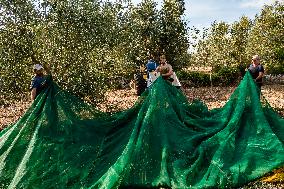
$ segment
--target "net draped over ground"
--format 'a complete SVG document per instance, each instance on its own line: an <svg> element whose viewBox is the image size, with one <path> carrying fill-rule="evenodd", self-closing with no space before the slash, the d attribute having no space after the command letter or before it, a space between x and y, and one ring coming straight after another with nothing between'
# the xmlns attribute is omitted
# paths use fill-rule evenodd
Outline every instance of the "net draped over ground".
<svg viewBox="0 0 284 189"><path fill-rule="evenodd" d="M189 102L184 94L162 78L158 78L149 90L145 91L132 108L112 114L101 112L60 88L50 79L49 86L44 93L40 94L32 105L18 121L0 132L0 188L100 188L147 187L154 187L161 186L180 189L185 188L201 188L232 187L242 185L265 174L273 169L284 165L284 119L274 112L267 102L260 102L257 89L251 76L247 73L226 104L221 108L210 110L200 101Z"/></svg>

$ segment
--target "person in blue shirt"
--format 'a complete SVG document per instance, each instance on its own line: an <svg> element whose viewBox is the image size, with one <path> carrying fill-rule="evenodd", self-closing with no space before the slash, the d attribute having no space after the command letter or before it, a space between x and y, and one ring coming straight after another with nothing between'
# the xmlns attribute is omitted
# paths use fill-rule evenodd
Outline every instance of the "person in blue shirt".
<svg viewBox="0 0 284 189"><path fill-rule="evenodd" d="M44 75L44 70L48 73L46 74L50 74L50 70L49 66L46 66L45 68L40 64L36 64L33 66L34 74L35 74L31 82L31 88L30 86L31 94L31 99L32 101L36 99L36 98L46 86L46 75Z"/></svg>
<svg viewBox="0 0 284 189"><path fill-rule="evenodd" d="M147 87L148 87L154 82L155 78L154 79L153 74L156 74L153 72L155 72L159 65L154 59L154 57L155 56L151 55L150 54L149 59L146 64L147 76Z"/></svg>
<svg viewBox="0 0 284 189"><path fill-rule="evenodd" d="M252 76L252 77L254 80L259 89L261 89L262 84L263 84L264 68L260 63L260 57L258 55L254 55L252 58L252 63L249 67L248 70Z"/></svg>
<svg viewBox="0 0 284 189"><path fill-rule="evenodd" d="M147 72L151 72L156 70L156 69L159 65L154 59L153 55L150 55L149 59L146 65Z"/></svg>

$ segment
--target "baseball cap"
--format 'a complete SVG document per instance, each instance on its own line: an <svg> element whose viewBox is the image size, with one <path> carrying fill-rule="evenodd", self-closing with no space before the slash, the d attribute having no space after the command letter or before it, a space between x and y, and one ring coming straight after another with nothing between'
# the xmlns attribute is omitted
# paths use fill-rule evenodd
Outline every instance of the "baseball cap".
<svg viewBox="0 0 284 189"><path fill-rule="evenodd" d="M252 55L252 60L260 60L260 59L259 55L254 55L253 57Z"/></svg>
<svg viewBox="0 0 284 189"><path fill-rule="evenodd" d="M35 64L33 67L34 70L39 70L43 69L43 66L40 64Z"/></svg>

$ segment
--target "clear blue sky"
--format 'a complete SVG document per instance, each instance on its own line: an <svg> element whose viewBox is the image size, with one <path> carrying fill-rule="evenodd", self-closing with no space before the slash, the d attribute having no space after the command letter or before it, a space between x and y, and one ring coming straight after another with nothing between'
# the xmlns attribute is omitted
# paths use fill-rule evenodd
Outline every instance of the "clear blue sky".
<svg viewBox="0 0 284 189"><path fill-rule="evenodd" d="M189 21L189 26L194 26L198 28L209 27L214 20L219 21L224 21L228 23L231 23L238 20L242 15L247 16L253 19L256 14L260 13L261 9L264 4L271 4L276 0L185 0L185 9L186 7L185 16L186 20ZM141 0L131 0L136 4L141 2ZM154 0L160 5L163 0Z"/></svg>

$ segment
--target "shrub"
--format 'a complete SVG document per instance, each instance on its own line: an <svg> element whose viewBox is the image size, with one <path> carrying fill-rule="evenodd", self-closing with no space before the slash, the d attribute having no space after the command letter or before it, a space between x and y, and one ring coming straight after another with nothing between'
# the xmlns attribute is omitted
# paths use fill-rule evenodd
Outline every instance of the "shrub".
<svg viewBox="0 0 284 189"><path fill-rule="evenodd" d="M217 70L214 70L217 72L213 72L210 80L210 73L199 72L187 71L183 70L176 72L177 76L181 81L185 87L192 86L211 86L211 81L213 86L225 86L234 84L238 81L239 75L239 69L232 67L221 67Z"/></svg>

